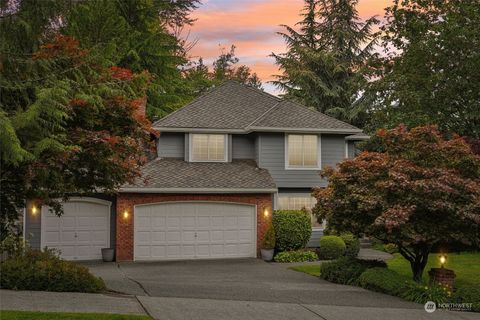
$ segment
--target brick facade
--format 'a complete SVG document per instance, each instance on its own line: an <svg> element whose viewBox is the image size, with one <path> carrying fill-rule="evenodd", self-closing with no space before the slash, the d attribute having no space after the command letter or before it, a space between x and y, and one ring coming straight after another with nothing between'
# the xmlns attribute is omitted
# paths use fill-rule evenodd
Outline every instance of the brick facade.
<svg viewBox="0 0 480 320"><path fill-rule="evenodd" d="M271 220L272 206L272 194L153 194L131 193L121 193L117 199L116 230L116 257L117 261L133 261L134 235L134 205L165 202L198 201L213 201L252 204L257 206L257 255L259 255L261 241ZM266 208L268 211L268 216L263 215ZM125 212L129 213L127 217L123 216Z"/></svg>

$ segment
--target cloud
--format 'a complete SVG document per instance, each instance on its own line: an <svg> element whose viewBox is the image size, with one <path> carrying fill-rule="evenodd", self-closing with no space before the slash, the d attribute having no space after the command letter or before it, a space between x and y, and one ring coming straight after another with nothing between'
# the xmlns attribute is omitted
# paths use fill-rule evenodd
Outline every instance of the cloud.
<svg viewBox="0 0 480 320"><path fill-rule="evenodd" d="M273 59L268 57L272 52L280 53L285 51L285 44L277 32L282 31L281 24L292 26L301 19L300 14L303 6L304 0L204 0L202 5L194 12L193 16L196 20L190 31L190 40L197 39L197 43L190 53L192 57L203 57L207 64L211 63L220 53L222 47L228 49L233 43L237 47L236 52L241 64L247 64L263 81L272 80L272 74L279 74ZM374 15L383 16L384 8L392 4L392 0L360 0L358 7L359 14L364 19ZM269 89L274 90L270 85Z"/></svg>

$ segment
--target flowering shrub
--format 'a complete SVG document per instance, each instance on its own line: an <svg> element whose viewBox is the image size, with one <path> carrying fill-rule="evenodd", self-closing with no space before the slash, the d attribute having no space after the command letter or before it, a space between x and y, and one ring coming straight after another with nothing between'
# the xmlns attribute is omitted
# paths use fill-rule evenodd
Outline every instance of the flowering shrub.
<svg viewBox="0 0 480 320"><path fill-rule="evenodd" d="M426 285L414 283L409 283L402 294L400 296L407 300L423 304L428 301L432 301L436 303L443 303L447 302L451 299L452 295L451 289L447 286L436 284Z"/></svg>

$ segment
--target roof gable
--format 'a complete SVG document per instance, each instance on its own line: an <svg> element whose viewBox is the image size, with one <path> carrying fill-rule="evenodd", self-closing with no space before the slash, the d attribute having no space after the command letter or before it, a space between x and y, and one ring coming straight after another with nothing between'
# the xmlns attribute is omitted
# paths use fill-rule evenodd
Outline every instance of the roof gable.
<svg viewBox="0 0 480 320"><path fill-rule="evenodd" d="M278 98L258 90L238 83L233 81L228 81L221 85L211 90L198 98L186 106L170 114L154 123L154 127L198 128L223 129L244 129L280 101Z"/></svg>
<svg viewBox="0 0 480 320"><path fill-rule="evenodd" d="M339 133L344 133L348 134L361 132L361 130L349 124L288 100L284 100L262 91L234 81L229 81L209 91L184 107L155 122L153 127L161 131L186 131L205 130L235 132L245 133L255 131L309 131Z"/></svg>

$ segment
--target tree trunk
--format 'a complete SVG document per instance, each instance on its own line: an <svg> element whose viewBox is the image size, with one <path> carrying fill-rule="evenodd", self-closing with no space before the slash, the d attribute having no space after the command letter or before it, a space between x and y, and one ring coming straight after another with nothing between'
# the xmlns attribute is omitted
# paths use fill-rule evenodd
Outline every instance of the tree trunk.
<svg viewBox="0 0 480 320"><path fill-rule="evenodd" d="M414 282L421 282L423 273L424 270L428 261L428 256L432 247L425 244L415 246L412 251L403 247L399 247L399 251L402 256L410 262Z"/></svg>

